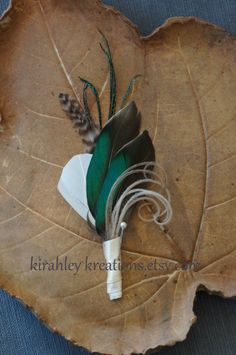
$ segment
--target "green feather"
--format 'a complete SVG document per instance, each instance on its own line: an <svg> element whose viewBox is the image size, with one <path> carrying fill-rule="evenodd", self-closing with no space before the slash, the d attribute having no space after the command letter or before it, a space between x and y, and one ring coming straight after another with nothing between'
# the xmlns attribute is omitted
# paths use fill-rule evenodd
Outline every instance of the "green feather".
<svg viewBox="0 0 236 355"><path fill-rule="evenodd" d="M137 80L139 78L143 75L140 74L138 74L134 76L130 81L124 95L123 95L121 104L120 108L123 108L125 105L127 101L133 90Z"/></svg>
<svg viewBox="0 0 236 355"><path fill-rule="evenodd" d="M103 51L105 55L109 66L110 80L110 102L108 116L108 120L115 114L116 108L116 76L112 58L112 56L109 44L107 39L101 31L103 41L105 45L105 48L101 42L100 45L100 46Z"/></svg>
<svg viewBox="0 0 236 355"><path fill-rule="evenodd" d="M96 205L107 173L113 157L121 148L133 139L139 134L140 124L140 116L137 110L135 103L131 102L130 104L115 114L107 123L104 127L99 136L96 143L96 147L87 172L86 182L88 206L93 216L95 216Z"/></svg>
<svg viewBox="0 0 236 355"><path fill-rule="evenodd" d="M96 87L90 82L80 77L80 80L85 84L84 89L85 92L89 87L93 93L95 97L97 106L100 129L102 129L102 117L100 101L98 93ZM89 109L87 103L87 98L85 104L88 111L89 111Z"/></svg>
<svg viewBox="0 0 236 355"><path fill-rule="evenodd" d="M155 153L153 145L150 137L147 131L145 131L122 148L121 148L113 158L109 167L109 169L103 184L96 206L95 216L96 224L96 229L100 235L105 235L105 215L106 205L109 194L112 187L115 182L124 171L133 165L136 164L147 161L155 161ZM115 199L118 195L124 191L130 183L135 182L130 180L125 182L117 189ZM137 174L135 180L140 177Z"/></svg>

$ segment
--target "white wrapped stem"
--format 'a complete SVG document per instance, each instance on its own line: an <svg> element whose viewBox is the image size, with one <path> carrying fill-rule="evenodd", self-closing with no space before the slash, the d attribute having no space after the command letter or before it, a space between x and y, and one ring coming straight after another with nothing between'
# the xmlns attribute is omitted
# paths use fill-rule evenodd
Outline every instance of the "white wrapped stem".
<svg viewBox="0 0 236 355"><path fill-rule="evenodd" d="M104 241L103 244L103 248L104 256L108 265L110 266L108 270L107 271L107 292L111 301L112 300L118 299L122 297L122 287L121 264L121 246L122 238L118 237L113 239Z"/></svg>
<svg viewBox="0 0 236 355"><path fill-rule="evenodd" d="M140 206L139 213L139 217L147 222L154 222L162 228L171 221L172 211L169 192L166 186L166 178L164 170L158 165L153 162L144 162L130 167L118 178L112 187L106 205L106 232L110 239L103 243L104 253L107 262L112 263L116 260L120 266L121 264L120 255L121 243L124 230L127 226L126 219L130 211L135 204L141 201L144 201L144 205ZM111 300L123 297L122 296L122 287L121 270L116 270L108 271L107 278L107 292ZM123 192L114 206L114 198L116 189L125 179L134 174L141 174L141 178L139 178L128 186ZM141 208L148 205L152 205L154 208L151 218L144 218L141 213ZM150 183L154 186L152 189L142 187L145 183ZM159 174L152 170L155 166L159 168ZM154 191L155 186L159 191Z"/></svg>

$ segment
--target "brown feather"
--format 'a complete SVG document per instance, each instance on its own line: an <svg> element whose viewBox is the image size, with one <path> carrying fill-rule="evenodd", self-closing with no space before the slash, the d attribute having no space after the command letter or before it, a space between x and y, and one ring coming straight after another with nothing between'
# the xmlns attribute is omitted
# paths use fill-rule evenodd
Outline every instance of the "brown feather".
<svg viewBox="0 0 236 355"><path fill-rule="evenodd" d="M79 133L85 146L85 152L90 153L94 150L96 144L96 140L99 134L100 134L100 130L94 121L89 112L84 109L77 101L71 98L68 94L60 93L59 96L59 100L61 104L63 110L71 120L73 122L75 130Z"/></svg>

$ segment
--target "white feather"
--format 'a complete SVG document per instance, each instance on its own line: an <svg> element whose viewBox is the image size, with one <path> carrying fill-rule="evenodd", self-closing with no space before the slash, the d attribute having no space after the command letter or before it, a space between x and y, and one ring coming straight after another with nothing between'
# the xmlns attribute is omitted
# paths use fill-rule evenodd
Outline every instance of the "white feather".
<svg viewBox="0 0 236 355"><path fill-rule="evenodd" d="M86 177L88 168L91 160L92 154L80 154L71 158L68 162L63 169L57 188L60 193L70 206L86 221L89 213L89 209L87 201L86 188ZM95 223L90 213L89 218L94 225Z"/></svg>

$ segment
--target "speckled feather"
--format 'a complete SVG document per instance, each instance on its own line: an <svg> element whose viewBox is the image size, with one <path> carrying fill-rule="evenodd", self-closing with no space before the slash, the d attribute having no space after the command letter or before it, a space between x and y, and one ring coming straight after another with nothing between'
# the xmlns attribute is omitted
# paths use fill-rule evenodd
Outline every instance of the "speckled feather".
<svg viewBox="0 0 236 355"><path fill-rule="evenodd" d="M83 142L85 146L85 152L90 153L94 150L97 138L100 133L100 130L94 121L89 112L84 109L76 100L71 98L68 94L60 93L59 98L63 111L64 111L74 124L74 127L81 137Z"/></svg>

